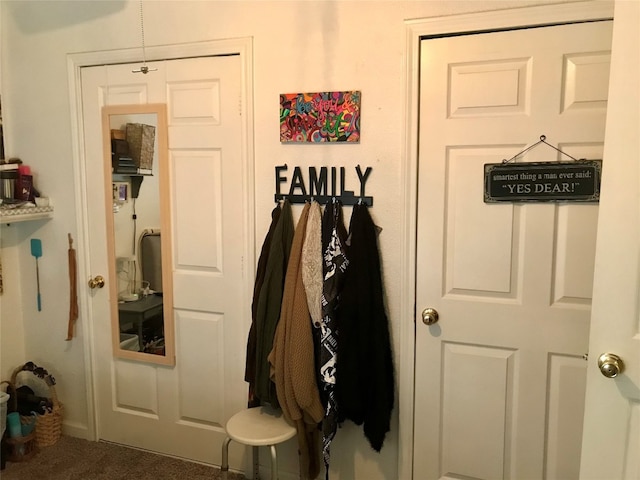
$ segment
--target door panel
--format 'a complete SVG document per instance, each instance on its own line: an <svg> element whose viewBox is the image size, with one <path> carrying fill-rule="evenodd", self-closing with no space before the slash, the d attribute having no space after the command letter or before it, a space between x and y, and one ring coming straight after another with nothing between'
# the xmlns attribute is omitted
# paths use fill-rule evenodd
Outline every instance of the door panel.
<svg viewBox="0 0 640 480"><path fill-rule="evenodd" d="M582 424L584 412L584 397L586 386L586 371L587 365L582 357L552 353L548 360L548 387L549 397L547 401L547 415L545 457L545 478L552 478L563 479L576 478L576 474L579 470L581 445L581 429L575 427Z"/></svg>
<svg viewBox="0 0 640 480"><path fill-rule="evenodd" d="M108 259L105 243L104 221L105 217L102 167L96 159L102 158L100 111L102 105L149 103L167 103L170 191L161 193L169 196L172 230L172 265L162 265L173 273L176 367L169 368L113 358L110 347L109 306L99 293L93 297L92 306L96 351L96 372L99 439L199 461L219 464L225 421L244 406L246 401L243 352L248 328L246 276L243 272L243 257L247 240L244 219L246 196L244 189L240 113L241 70L239 56L226 56L151 62L148 67L158 69L146 75L132 73L133 65L117 65L84 68L82 74L84 125L87 165L88 191L92 192L87 216L90 220L91 264L94 271L105 271ZM240 451L232 451L230 461L232 468L242 468Z"/></svg>
<svg viewBox="0 0 640 480"><path fill-rule="evenodd" d="M510 159L545 134L551 143L577 158L602 159L611 22L571 25L423 40L421 50L417 268L417 298L414 479L577 478L581 437L586 367L583 357L588 345L591 286L598 205L552 204L487 204L483 202L484 164ZM542 144L514 160L518 162L567 160L559 153ZM420 322L420 312L430 306L440 312L440 322L428 327Z"/></svg>
<svg viewBox="0 0 640 480"><path fill-rule="evenodd" d="M224 425L227 418L224 411L225 401L224 390L219 387L224 384L224 316L220 314L188 311L178 311L177 316L178 346L180 353L180 396L179 400L180 408L179 416L181 421L219 427ZM203 383L203 378L211 379ZM199 392L197 396L193 394Z"/></svg>
<svg viewBox="0 0 640 480"><path fill-rule="evenodd" d="M445 180L446 195L444 207L446 228L444 249L446 253L446 269L444 273L445 295L465 295L471 297L485 297L502 298L512 293L512 269L517 267L517 257L512 256L518 251L518 245L513 244L514 235L518 233L514 226L514 207L510 205L498 205L497 210L476 200L483 198L483 184L476 179L483 176L483 165L500 154L493 148L470 147L466 148L452 148L447 151L447 174ZM490 231L492 235L475 235L482 230Z"/></svg>
<svg viewBox="0 0 640 480"><path fill-rule="evenodd" d="M514 363L518 360L514 350L483 346L458 344L451 342L443 342L443 376L448 379L443 386L443 416L442 421L443 471L454 472L463 478L503 478L504 474L503 452L506 445L511 443L514 428L513 417L504 413L511 411L514 405Z"/></svg>
<svg viewBox="0 0 640 480"><path fill-rule="evenodd" d="M531 59L527 58L510 58L508 59L499 59L477 60L457 63L449 65L450 72L449 103L449 118L479 117L513 115L522 115L528 112L530 103Z"/></svg>

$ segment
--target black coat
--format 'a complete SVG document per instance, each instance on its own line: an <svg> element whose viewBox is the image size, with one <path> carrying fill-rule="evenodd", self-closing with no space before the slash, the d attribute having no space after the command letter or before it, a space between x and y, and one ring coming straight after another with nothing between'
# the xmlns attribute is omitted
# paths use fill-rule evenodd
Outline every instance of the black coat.
<svg viewBox="0 0 640 480"><path fill-rule="evenodd" d="M390 429L390 420L395 398L395 380L388 320L385 310L379 252L377 244L377 232L366 205L356 205L353 209L350 225L347 255L350 263L345 275L339 304L336 313L338 333L338 352L336 370L336 390L339 420L349 419L358 425L363 424L364 433L373 448L378 452L382 447L386 434Z"/></svg>
<svg viewBox="0 0 640 480"><path fill-rule="evenodd" d="M271 214L272 220L263 244L257 266L253 295L252 306L252 322L247 342L247 347L245 373L245 380L249 383L248 404L248 408L260 406L260 401L255 395L256 385L256 361L257 349L256 324L259 296L266 273L267 264L269 253L271 246L271 240L280 217L281 209L278 204L273 210Z"/></svg>

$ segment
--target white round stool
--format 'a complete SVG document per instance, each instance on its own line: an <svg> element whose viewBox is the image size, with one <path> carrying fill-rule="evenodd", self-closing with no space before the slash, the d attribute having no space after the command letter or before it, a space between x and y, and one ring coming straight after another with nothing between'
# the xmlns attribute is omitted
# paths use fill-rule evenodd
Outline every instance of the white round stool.
<svg viewBox="0 0 640 480"><path fill-rule="evenodd" d="M243 410L232 416L226 424L226 430L227 436L222 445L222 463L221 467L222 479L226 480L229 467L228 462L228 450L230 441L234 440L239 443L253 447L253 480L259 480L258 446L269 446L271 453L271 480L278 480L276 445L292 438L296 435L296 429L286 420L281 412L268 407L263 406Z"/></svg>

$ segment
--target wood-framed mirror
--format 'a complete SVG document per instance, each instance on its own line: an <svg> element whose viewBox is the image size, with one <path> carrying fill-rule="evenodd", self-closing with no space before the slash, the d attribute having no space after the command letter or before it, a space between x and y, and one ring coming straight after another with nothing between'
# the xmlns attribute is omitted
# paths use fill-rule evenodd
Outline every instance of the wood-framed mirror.
<svg viewBox="0 0 640 480"><path fill-rule="evenodd" d="M175 365L175 355L171 239L170 196L168 163L167 116L165 104L108 105L102 108L102 124L105 182L104 188L107 225L107 242L109 265L112 345L115 357L165 365Z"/></svg>

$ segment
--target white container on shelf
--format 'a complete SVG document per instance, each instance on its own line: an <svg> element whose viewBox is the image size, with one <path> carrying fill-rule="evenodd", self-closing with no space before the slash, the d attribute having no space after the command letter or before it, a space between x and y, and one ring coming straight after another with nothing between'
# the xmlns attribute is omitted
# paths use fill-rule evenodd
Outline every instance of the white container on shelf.
<svg viewBox="0 0 640 480"><path fill-rule="evenodd" d="M6 428L7 406L8 401L10 397L10 395L4 392L0 392L0 425L1 429L0 430L0 438L3 436Z"/></svg>
<svg viewBox="0 0 640 480"><path fill-rule="evenodd" d="M50 201L48 197L35 197L35 203L37 207L46 207L50 206Z"/></svg>
<svg viewBox="0 0 640 480"><path fill-rule="evenodd" d="M135 351L140 351L139 344L139 339L138 335L134 334L120 333L120 349L124 350Z"/></svg>

